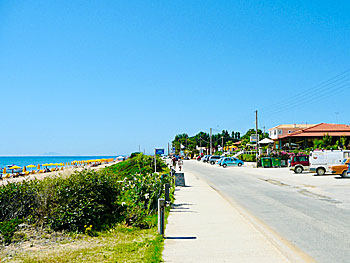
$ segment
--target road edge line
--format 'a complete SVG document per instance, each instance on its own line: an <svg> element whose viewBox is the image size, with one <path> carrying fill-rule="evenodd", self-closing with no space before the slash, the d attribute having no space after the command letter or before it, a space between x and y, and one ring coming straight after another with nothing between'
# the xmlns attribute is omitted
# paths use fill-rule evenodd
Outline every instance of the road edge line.
<svg viewBox="0 0 350 263"><path fill-rule="evenodd" d="M245 208L234 200L232 198L228 197L216 188L213 183L210 182L206 179L199 175L196 175L190 172L194 176L208 184L208 186L212 188L215 191L232 206L232 208L237 210L256 230L263 234L263 236L285 256L289 261L294 262L315 262L317 261L308 255L298 247L294 245L289 241L280 236L277 232L261 220L252 214Z"/></svg>

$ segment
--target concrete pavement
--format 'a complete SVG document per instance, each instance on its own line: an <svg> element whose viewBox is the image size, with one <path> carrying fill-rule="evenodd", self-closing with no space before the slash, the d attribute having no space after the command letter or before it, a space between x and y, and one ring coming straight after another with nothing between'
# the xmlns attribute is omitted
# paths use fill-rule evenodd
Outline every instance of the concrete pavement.
<svg viewBox="0 0 350 263"><path fill-rule="evenodd" d="M186 187L177 187L175 194L176 200L170 213L165 233L166 239L163 254L163 259L167 262L267 262L271 263L276 262L311 262L312 260L306 256L301 254L293 247L276 234L271 232L268 227L251 218L254 218L236 204L228 201L199 177L194 174L185 171L185 175Z"/></svg>

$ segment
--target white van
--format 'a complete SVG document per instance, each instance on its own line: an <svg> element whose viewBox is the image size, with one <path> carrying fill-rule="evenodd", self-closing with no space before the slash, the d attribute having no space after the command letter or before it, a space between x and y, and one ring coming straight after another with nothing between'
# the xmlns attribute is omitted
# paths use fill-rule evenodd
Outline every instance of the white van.
<svg viewBox="0 0 350 263"><path fill-rule="evenodd" d="M319 175L323 175L328 172L329 173L331 173L330 169L329 171L329 166L334 165L341 164L342 160L346 158L350 158L350 150L323 150L321 151L314 151L310 152L309 160L310 164L310 172L316 172L318 176Z"/></svg>

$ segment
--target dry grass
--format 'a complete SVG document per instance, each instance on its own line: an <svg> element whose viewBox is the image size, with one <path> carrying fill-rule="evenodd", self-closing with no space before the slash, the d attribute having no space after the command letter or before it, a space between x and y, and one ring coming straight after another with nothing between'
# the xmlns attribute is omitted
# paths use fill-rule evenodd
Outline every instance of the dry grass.
<svg viewBox="0 0 350 263"><path fill-rule="evenodd" d="M163 246L163 240L156 232L155 228L143 230L123 226L119 226L107 232L101 233L96 237L91 237L84 235L82 240L81 235L70 242L38 247L32 247L10 259L7 259L6 262L64 262L151 262L161 262L161 253Z"/></svg>

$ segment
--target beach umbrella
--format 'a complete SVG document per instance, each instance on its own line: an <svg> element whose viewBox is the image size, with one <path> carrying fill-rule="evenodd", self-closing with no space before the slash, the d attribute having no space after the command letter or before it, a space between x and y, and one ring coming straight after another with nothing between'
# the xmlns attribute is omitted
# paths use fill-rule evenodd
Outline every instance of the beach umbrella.
<svg viewBox="0 0 350 263"><path fill-rule="evenodd" d="M26 172L26 166L23 167L23 172Z"/></svg>
<svg viewBox="0 0 350 263"><path fill-rule="evenodd" d="M31 164L26 167L28 168L32 168L31 170L32 172L33 168L37 167L36 166Z"/></svg>
<svg viewBox="0 0 350 263"><path fill-rule="evenodd" d="M6 168L3 169L3 174L6 174Z"/></svg>
<svg viewBox="0 0 350 263"><path fill-rule="evenodd" d="M21 167L15 165L9 168L9 169L13 170L16 169L20 169Z"/></svg>
<svg viewBox="0 0 350 263"><path fill-rule="evenodd" d="M11 167L8 169L12 170L12 174L13 172L13 170L22 168L20 167L15 165Z"/></svg>
<svg viewBox="0 0 350 263"><path fill-rule="evenodd" d="M37 167L38 170L40 170L40 164L38 164Z"/></svg>
<svg viewBox="0 0 350 263"><path fill-rule="evenodd" d="M60 166L64 166L64 164L63 163L59 163Z"/></svg>

